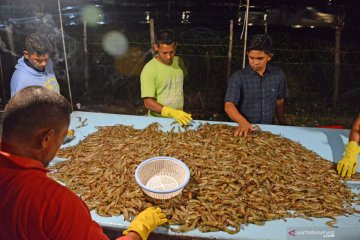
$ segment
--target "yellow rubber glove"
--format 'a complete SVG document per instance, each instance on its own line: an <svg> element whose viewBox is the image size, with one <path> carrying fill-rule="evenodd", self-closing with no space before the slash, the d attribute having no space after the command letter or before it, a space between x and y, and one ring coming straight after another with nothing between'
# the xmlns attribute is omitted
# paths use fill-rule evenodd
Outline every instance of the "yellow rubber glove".
<svg viewBox="0 0 360 240"><path fill-rule="evenodd" d="M138 233L141 236L142 240L146 240L151 232L157 228L159 226L167 222L166 216L162 212L160 208L149 207L143 211L139 213L139 214L131 223L128 229L123 232L124 235L126 235L131 231Z"/></svg>
<svg viewBox="0 0 360 240"><path fill-rule="evenodd" d="M181 110L177 110L173 108L166 106L165 105L162 109L161 114L162 116L167 117L171 117L175 119L181 126L189 124L192 119L191 114L189 114Z"/></svg>
<svg viewBox="0 0 360 240"><path fill-rule="evenodd" d="M70 137L74 136L74 130L68 129L67 136Z"/></svg>
<svg viewBox="0 0 360 240"><path fill-rule="evenodd" d="M342 175L342 177L346 177L350 178L352 174L354 174L355 173L358 166L358 154L360 153L360 149L356 141L351 141L346 145L345 150L345 154L342 159L338 162L337 167L338 174Z"/></svg>
<svg viewBox="0 0 360 240"><path fill-rule="evenodd" d="M70 142L75 139L74 130L68 129L67 135L65 136L63 144L66 144Z"/></svg>

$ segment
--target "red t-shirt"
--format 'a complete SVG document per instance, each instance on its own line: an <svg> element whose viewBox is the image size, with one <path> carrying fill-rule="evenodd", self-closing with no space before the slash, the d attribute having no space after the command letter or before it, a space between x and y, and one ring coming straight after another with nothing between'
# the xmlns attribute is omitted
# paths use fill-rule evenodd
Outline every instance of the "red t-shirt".
<svg viewBox="0 0 360 240"><path fill-rule="evenodd" d="M92 239L100 240L109 238L103 232L101 227L95 222L91 218L88 207L78 196L65 187L45 175L49 171L44 168L42 163L32 159L13 155L0 151L0 239L4 240L23 239L34 239L38 240L47 239L71 240ZM121 237L120 239L124 240L131 239L127 237Z"/></svg>

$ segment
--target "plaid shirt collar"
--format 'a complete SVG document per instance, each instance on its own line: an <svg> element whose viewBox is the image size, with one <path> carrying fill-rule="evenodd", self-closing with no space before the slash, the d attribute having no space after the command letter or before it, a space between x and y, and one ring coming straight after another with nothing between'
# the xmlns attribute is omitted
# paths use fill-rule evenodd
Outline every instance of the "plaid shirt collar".
<svg viewBox="0 0 360 240"><path fill-rule="evenodd" d="M251 75L258 75L259 77L259 74L251 68L249 64L247 64L245 68L247 72L251 73ZM267 74L271 73L272 68L270 64L267 64L267 66L265 70L264 75Z"/></svg>

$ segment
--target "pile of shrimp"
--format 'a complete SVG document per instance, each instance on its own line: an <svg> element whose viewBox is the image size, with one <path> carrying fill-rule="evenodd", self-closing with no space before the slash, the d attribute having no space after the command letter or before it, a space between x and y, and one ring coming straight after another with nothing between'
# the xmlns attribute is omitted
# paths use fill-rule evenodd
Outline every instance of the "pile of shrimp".
<svg viewBox="0 0 360 240"><path fill-rule="evenodd" d="M336 223L336 217L359 212L351 205L359 202L359 196L351 191L336 172L334 164L299 144L281 136L264 131L255 131L246 137L233 137L234 127L223 124L205 124L194 130L178 131L172 130L168 132L161 131L159 124L152 124L144 129L136 129L130 126L121 125L105 127L99 127L97 132L91 134L77 145L63 149L59 152L59 156L69 159L53 166L51 177L66 184L68 188L80 195L90 209L95 209L99 216L123 215L126 220L130 221L141 211L150 206L156 206L162 208L168 218L172 231L184 232L196 229L203 232L216 231L224 231L232 234L240 231L242 225L251 223L261 225L270 220L297 217L309 219L313 217L332 219L326 223L333 227ZM170 156L183 161L190 169L191 179L180 195L168 200L156 200L147 196L136 182L134 175L137 166L144 160L155 156Z"/></svg>

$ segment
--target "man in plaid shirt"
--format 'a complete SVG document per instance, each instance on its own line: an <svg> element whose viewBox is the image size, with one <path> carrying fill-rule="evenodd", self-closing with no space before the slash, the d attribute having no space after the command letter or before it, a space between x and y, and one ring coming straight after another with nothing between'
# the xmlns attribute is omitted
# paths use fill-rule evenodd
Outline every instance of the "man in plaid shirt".
<svg viewBox="0 0 360 240"><path fill-rule="evenodd" d="M249 64L243 69L239 70L232 75L229 81L226 92L225 101L225 111L229 117L239 125L234 134L236 136L247 136L248 132L255 129L250 123L267 124L273 124L275 112L279 124L286 125L284 114L284 100L288 95L287 85L285 75L282 69L278 67L270 65L269 62L273 57L272 50L272 39L267 35L255 35L251 40L247 50Z"/></svg>

